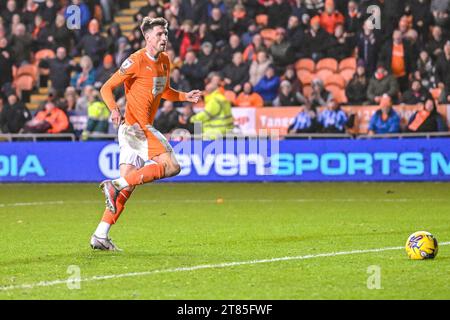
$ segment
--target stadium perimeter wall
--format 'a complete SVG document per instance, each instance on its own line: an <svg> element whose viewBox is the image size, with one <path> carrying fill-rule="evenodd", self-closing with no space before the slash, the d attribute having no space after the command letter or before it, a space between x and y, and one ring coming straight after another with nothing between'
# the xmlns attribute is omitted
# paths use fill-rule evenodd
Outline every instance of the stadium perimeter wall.
<svg viewBox="0 0 450 320"><path fill-rule="evenodd" d="M193 140L172 143L182 168L180 175L163 181L180 182L212 182L302 181L450 181L450 138L437 138L431 139L415 138L413 139L334 140L288 140L246 139L209 141ZM24 183L33 182L98 182L107 178L118 177L119 149L116 142L5 142L0 144L0 182Z"/></svg>

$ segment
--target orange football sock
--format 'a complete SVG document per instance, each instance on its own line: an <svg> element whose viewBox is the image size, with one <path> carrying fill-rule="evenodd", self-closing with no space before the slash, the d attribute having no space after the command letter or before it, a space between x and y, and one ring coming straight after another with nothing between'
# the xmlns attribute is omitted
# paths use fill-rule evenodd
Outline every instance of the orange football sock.
<svg viewBox="0 0 450 320"><path fill-rule="evenodd" d="M125 177L125 179L130 186L134 186L160 179L164 176L165 169L163 164L157 163L145 166L138 170L132 172Z"/></svg>
<svg viewBox="0 0 450 320"><path fill-rule="evenodd" d="M125 207L125 204L128 199L131 195L132 192L130 191L125 190L121 190L117 198L116 203L116 214L113 214L109 209L105 209L105 211L102 218L102 221L112 225L116 223L120 215L123 211Z"/></svg>

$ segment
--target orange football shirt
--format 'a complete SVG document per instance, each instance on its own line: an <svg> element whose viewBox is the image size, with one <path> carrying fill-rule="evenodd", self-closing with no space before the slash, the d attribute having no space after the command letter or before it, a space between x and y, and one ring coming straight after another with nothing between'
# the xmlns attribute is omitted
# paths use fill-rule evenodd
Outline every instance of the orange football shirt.
<svg viewBox="0 0 450 320"><path fill-rule="evenodd" d="M113 89L124 82L126 102L125 123L131 125L138 123L143 130L146 125L152 125L157 111L159 107L161 98L172 101L185 101L186 97L184 93L175 90L170 87L170 62L167 54L163 52L159 54L156 60L143 48L134 53L127 59L122 64L120 68L103 86L101 90L102 97L110 110L117 108L113 93Z"/></svg>

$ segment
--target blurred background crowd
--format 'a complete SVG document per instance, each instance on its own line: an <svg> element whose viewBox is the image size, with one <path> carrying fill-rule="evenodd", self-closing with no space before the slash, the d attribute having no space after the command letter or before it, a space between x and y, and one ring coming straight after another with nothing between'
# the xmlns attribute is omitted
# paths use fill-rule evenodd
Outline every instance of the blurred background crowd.
<svg viewBox="0 0 450 320"><path fill-rule="evenodd" d="M342 110L341 105L379 105L380 109L370 119L369 133L394 133L402 131L447 131L446 121L437 111L437 104L450 104L450 0L165 0L132 1L104 0L0 0L0 131L4 133L49 133L76 132L80 138L92 132L108 133L112 131L108 111L99 94L99 89L131 53L143 47L144 43L139 25L144 16L165 17L169 22L169 54L171 61L171 86L178 90L205 89L206 94L221 94L232 108L244 107L259 108L286 106L302 106L301 112L292 120L289 133L316 132L341 133L352 127L354 118ZM193 131L191 119L196 109L204 106L204 101L197 106L163 101L154 126L165 134L179 127ZM405 127L401 128L399 116L392 107L396 104L420 105ZM73 21L71 5L79 6L81 28L73 29L68 27ZM121 107L125 105L123 88L117 88L115 93ZM207 85L212 80L218 85L210 92ZM36 94L45 97L34 101Z"/></svg>

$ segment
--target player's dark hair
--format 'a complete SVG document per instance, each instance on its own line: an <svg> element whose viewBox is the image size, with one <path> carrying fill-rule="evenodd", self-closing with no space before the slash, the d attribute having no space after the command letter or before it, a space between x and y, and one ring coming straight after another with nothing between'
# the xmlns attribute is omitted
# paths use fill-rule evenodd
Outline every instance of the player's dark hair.
<svg viewBox="0 0 450 320"><path fill-rule="evenodd" d="M168 27L168 21L164 18L160 17L156 18L145 17L142 22L141 27L142 34L145 35L145 34L148 30L152 30L155 26L160 26L166 28Z"/></svg>

